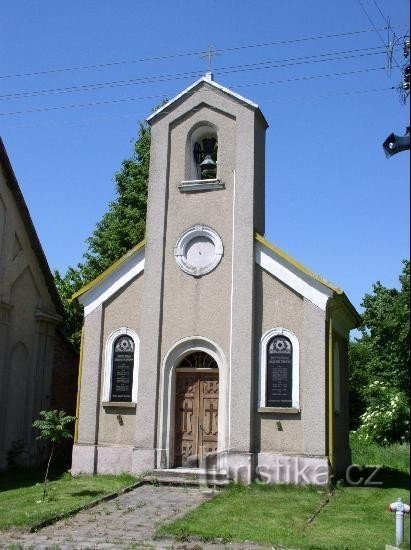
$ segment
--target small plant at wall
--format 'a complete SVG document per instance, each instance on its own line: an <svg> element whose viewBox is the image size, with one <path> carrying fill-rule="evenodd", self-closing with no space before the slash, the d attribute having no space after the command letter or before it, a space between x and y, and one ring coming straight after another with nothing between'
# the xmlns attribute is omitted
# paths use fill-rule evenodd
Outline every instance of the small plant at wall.
<svg viewBox="0 0 411 550"><path fill-rule="evenodd" d="M45 500L47 493L48 476L51 462L54 454L55 448L63 439L69 439L73 437L68 426L75 420L75 417L67 415L64 411L50 410L52 411L40 411L39 415L42 417L33 422L33 427L37 429L40 433L37 437L37 439L45 441L50 444L50 452L47 464L43 487L43 501Z"/></svg>

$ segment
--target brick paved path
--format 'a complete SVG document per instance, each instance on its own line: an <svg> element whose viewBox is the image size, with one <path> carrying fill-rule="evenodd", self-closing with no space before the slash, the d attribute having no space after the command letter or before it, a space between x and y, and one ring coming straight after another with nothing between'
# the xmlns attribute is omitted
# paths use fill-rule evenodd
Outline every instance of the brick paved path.
<svg viewBox="0 0 411 550"><path fill-rule="evenodd" d="M144 485L132 491L88 510L83 511L70 518L58 522L42 529L36 533L26 533L10 532L0 533L0 548L44 550L71 549L94 549L125 548L130 549L148 548L205 550L211 548L249 549L257 547L249 544L235 545L206 545L198 542L182 543L153 539L154 532L162 524L186 513L213 496L213 492L205 489L178 487Z"/></svg>

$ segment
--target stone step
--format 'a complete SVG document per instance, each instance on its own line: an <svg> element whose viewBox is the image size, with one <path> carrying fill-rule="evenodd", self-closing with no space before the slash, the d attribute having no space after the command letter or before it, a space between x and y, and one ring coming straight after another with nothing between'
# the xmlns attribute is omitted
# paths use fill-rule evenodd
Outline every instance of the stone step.
<svg viewBox="0 0 411 550"><path fill-rule="evenodd" d="M225 472L211 470L179 468L173 469L157 469L144 479L154 481L160 484L167 484L193 486L205 485L209 486L222 487L228 485L229 481Z"/></svg>

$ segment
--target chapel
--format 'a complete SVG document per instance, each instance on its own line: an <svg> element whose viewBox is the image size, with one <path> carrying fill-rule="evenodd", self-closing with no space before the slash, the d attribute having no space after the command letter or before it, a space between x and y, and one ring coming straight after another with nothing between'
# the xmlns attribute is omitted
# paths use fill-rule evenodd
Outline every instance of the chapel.
<svg viewBox="0 0 411 550"><path fill-rule="evenodd" d="M84 307L84 326L80 366L76 430L72 461L72 473L155 472L188 471L219 475L227 480L323 484L350 463L348 432L348 371L347 356L349 331L359 324L359 315L342 290L308 269L265 238L265 133L268 125L258 105L215 82L210 72L153 113L147 120L151 127L151 143L146 238L74 296Z"/></svg>

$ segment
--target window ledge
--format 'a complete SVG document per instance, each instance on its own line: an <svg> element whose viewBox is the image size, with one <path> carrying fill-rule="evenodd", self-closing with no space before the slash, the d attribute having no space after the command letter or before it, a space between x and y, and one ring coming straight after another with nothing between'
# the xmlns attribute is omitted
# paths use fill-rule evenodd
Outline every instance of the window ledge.
<svg viewBox="0 0 411 550"><path fill-rule="evenodd" d="M221 189L225 188L225 183L218 179L205 179L203 180L190 180L182 181L179 187L180 192L184 193L191 192L212 190L217 189Z"/></svg>
<svg viewBox="0 0 411 550"><path fill-rule="evenodd" d="M258 410L259 413L273 413L292 414L298 414L301 412L301 408L289 407L259 407Z"/></svg>
<svg viewBox="0 0 411 550"><path fill-rule="evenodd" d="M106 402L102 402L102 406L105 407L127 408L136 408L136 402L126 402L104 401Z"/></svg>

